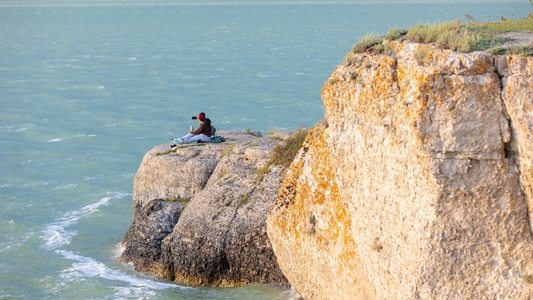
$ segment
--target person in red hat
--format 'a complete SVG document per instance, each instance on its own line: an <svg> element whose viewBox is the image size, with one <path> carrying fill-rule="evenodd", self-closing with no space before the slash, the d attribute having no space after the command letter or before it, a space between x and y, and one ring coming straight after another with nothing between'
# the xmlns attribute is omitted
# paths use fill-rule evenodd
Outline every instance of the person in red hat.
<svg viewBox="0 0 533 300"><path fill-rule="evenodd" d="M211 122L209 118L206 118L205 112L200 112L196 118L200 125L195 131L192 125L188 134L176 140L172 139L173 143L171 147L174 147L176 142L179 144L184 144L196 142L200 141L201 142L210 142L212 129L211 128Z"/></svg>

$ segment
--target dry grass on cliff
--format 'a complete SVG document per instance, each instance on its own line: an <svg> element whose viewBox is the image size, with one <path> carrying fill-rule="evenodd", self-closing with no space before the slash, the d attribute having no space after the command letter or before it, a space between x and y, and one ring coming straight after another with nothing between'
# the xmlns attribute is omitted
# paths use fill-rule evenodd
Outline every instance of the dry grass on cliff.
<svg viewBox="0 0 533 300"><path fill-rule="evenodd" d="M531 55L531 52L528 54L514 47L506 47L507 44L515 40L514 35L509 33L520 33L527 32L533 28L533 19L523 19L519 20L506 20L499 22L481 22L471 21L467 23L463 23L459 20L437 24L419 25L412 27L406 34L406 39L412 41L416 42L436 45L437 47L465 53L477 51L486 51L501 54L509 53L516 54ZM531 39L528 44L522 45L524 49L531 48Z"/></svg>
<svg viewBox="0 0 533 300"><path fill-rule="evenodd" d="M533 56L533 18L514 20L508 20L503 18L498 22L476 22L471 16L467 15L468 23L463 23L459 20L432 24L416 25L407 30L401 29L391 29L383 38L375 34L370 34L364 37L356 44L352 48L352 53L360 53L365 52L390 54L389 42L393 40L406 40L415 42L435 45L437 47L465 53L477 51L486 51L497 55L508 54L519 54L525 56ZM347 54L347 59L351 56Z"/></svg>
<svg viewBox="0 0 533 300"><path fill-rule="evenodd" d="M278 165L284 168L288 168L294 159L302 145L310 129L301 129L296 131L293 135L286 139L281 143L275 146L272 153L272 156L268 163L261 167L257 169L258 180L262 181L265 175L269 173L271 165Z"/></svg>
<svg viewBox="0 0 533 300"><path fill-rule="evenodd" d="M291 137L285 140L280 144L276 145L273 150L273 154L270 163L275 165L279 165L285 167L285 168L289 167L292 162L297 154L302 145L309 130L307 129L300 129Z"/></svg>

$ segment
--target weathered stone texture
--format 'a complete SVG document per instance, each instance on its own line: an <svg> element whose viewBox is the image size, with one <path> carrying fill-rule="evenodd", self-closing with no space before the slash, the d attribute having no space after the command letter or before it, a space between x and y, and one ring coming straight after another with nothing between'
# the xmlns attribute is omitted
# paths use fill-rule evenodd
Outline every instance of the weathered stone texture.
<svg viewBox="0 0 533 300"><path fill-rule="evenodd" d="M360 63L338 66L324 86L322 94L327 127L309 134L306 144L292 165L268 221L268 232L281 268L291 284L305 299L529 299L533 280L533 242L529 218L532 205L533 159L532 59L515 56L498 57L485 53L460 54L451 51L432 49L421 59L421 48L430 46L404 42L393 45L394 56L356 54L353 60Z"/></svg>
<svg viewBox="0 0 533 300"><path fill-rule="evenodd" d="M262 174L258 171L269 162L273 148L288 134L280 138L262 137L259 132L235 131L220 131L227 141L219 144L198 144L186 145L171 149L169 144L156 146L146 154L135 178L133 198L135 215L133 224L123 240L125 248L121 260L125 262L132 262L137 270L157 277L176 281L189 285L237 286L249 283L271 283L289 285L278 265L266 232L266 219L281 185L285 170L277 166L271 166L268 173Z"/></svg>
<svg viewBox="0 0 533 300"><path fill-rule="evenodd" d="M527 197L529 210L530 224L533 224L533 148L533 59L516 56L505 56L497 58L498 71L502 77L502 97L508 114L511 121L513 138L511 142L506 149L508 156L514 158L519 169L520 175L520 183L523 191Z"/></svg>
<svg viewBox="0 0 533 300"><path fill-rule="evenodd" d="M162 240L171 233L185 205L179 202L171 202L157 199L150 202L144 206L134 215L134 219L129 229L123 238L123 242L126 246L121 256L121 260L125 262L134 262L137 270L154 276L165 278L169 278L173 276L169 267L170 263L163 260L162 253Z"/></svg>

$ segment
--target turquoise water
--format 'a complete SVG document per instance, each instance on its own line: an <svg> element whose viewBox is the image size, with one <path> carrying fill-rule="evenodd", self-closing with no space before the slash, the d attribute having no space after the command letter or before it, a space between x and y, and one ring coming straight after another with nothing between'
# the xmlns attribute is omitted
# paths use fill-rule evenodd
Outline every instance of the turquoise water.
<svg viewBox="0 0 533 300"><path fill-rule="evenodd" d="M527 16L532 6L526 1L429 2L284 1L118 1L8 1L0 0L0 204L0 299L291 299L294 293L277 287L256 285L232 289L183 287L172 283L154 280L117 261L121 250L118 244L132 221L131 195L133 178L144 153L154 146L184 134L193 123L190 117L204 110L218 129L251 129L263 131L311 126L324 117L320 93L323 84L354 43L369 32L385 33L392 27L404 28L415 24L463 18L468 14L479 20L497 20L502 16L516 18Z"/></svg>

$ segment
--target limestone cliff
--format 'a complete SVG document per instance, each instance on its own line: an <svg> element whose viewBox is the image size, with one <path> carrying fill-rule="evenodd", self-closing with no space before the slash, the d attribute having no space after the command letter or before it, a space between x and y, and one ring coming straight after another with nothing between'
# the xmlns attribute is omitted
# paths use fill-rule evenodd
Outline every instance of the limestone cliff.
<svg viewBox="0 0 533 300"><path fill-rule="evenodd" d="M270 172L260 172L269 161L273 149L287 134L263 138L259 132L243 131L220 131L227 141L219 144L199 144L185 145L172 149L169 144L156 146L145 155L135 177L133 194L134 208L134 221L122 241L125 248L120 261L133 263L137 270L160 278L177 281L183 284L194 285L235 286L251 283L273 283L283 285L289 285L278 265L266 232L266 217L273 204L285 173L285 169L274 165L270 166Z"/></svg>
<svg viewBox="0 0 533 300"><path fill-rule="evenodd" d="M533 283L533 243L530 218L533 202L533 59L516 56L495 56L483 52L462 54L409 42L393 43L393 55L353 54L348 63L338 66L323 87L322 95L326 120L311 132L288 172L275 205L268 219L268 233L281 269L293 287L306 299L531 299Z"/></svg>

